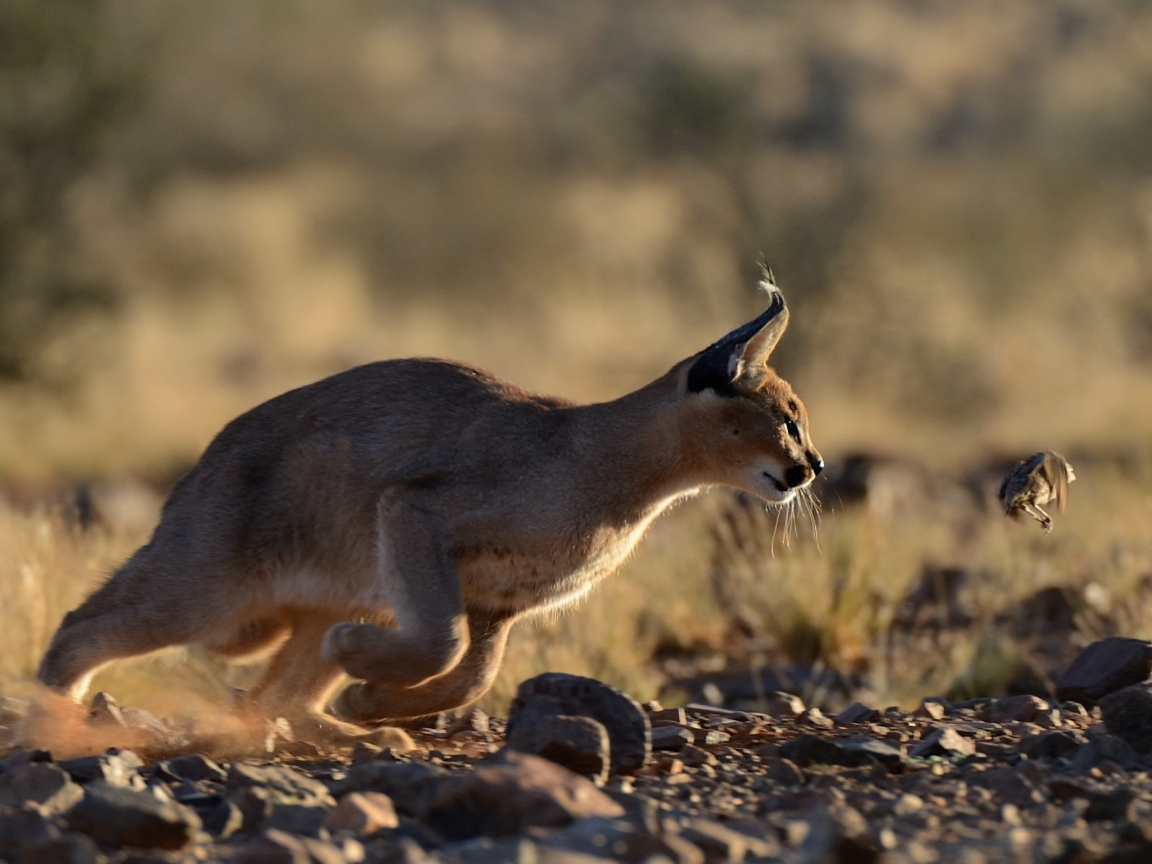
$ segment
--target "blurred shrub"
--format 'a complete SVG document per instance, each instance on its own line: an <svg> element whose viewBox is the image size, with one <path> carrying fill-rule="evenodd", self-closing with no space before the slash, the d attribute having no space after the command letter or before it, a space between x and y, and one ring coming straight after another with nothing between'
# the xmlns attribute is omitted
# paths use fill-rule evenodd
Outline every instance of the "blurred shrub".
<svg viewBox="0 0 1152 864"><path fill-rule="evenodd" d="M73 253L67 214L67 196L74 182L93 164L106 133L128 103L133 84L120 42L110 28L108 3L103 0L1 0L0 5L0 379L25 379L36 376L42 348L61 323L79 310L111 302L111 287L93 279Z"/></svg>

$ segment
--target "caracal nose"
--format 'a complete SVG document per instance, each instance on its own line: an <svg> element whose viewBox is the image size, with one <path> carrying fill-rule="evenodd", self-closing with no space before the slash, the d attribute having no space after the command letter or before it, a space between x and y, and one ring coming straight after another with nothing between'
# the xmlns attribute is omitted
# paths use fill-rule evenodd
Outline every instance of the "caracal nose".
<svg viewBox="0 0 1152 864"><path fill-rule="evenodd" d="M814 452L810 452L808 455L808 460L815 475L819 475L824 470L824 463L820 455Z"/></svg>
<svg viewBox="0 0 1152 864"><path fill-rule="evenodd" d="M811 479L809 470L805 465L798 464L786 469L784 477L786 485L790 488L794 488Z"/></svg>

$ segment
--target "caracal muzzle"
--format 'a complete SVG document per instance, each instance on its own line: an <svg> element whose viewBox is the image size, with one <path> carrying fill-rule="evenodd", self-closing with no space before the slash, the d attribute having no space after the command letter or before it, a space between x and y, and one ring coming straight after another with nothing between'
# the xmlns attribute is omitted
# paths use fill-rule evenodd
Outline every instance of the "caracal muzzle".
<svg viewBox="0 0 1152 864"><path fill-rule="evenodd" d="M287 717L302 735L347 737L362 723L425 715L467 704L487 691L499 667L511 624L528 613L572 603L618 567L655 517L675 500L710 485L730 485L777 504L788 502L820 472L824 463L811 441L805 405L767 363L789 320L783 296L768 278L766 311L641 389L610 402L582 406L528 392L474 368L442 360L395 360L358 367L274 398L230 422L170 494L152 539L60 625L38 671L42 683L79 701L96 669L108 662L173 645L193 645L231 658L272 651L265 677L244 702L259 718ZM344 673L356 679L328 704Z"/></svg>

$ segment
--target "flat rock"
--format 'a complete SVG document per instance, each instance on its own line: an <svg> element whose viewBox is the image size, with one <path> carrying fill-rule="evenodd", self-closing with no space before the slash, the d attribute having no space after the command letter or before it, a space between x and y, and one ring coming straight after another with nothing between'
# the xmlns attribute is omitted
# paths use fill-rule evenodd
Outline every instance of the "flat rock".
<svg viewBox="0 0 1152 864"><path fill-rule="evenodd" d="M1049 704L1044 700L1033 695L1017 695L998 699L987 708L986 721L995 723L1018 722L1033 722L1041 712L1050 709Z"/></svg>
<svg viewBox="0 0 1152 864"><path fill-rule="evenodd" d="M327 787L322 783L290 767L276 765L260 767L235 762L229 768L226 781L230 788L257 787L266 789L285 803L313 803L330 805L334 803Z"/></svg>
<svg viewBox="0 0 1152 864"><path fill-rule="evenodd" d="M280 830L294 835L316 837L320 836L329 812L328 808L312 804L284 804L275 807L262 826L266 830Z"/></svg>
<svg viewBox="0 0 1152 864"><path fill-rule="evenodd" d="M766 702L765 713L774 717L784 717L801 715L806 711L806 707L802 699L797 695L781 691L772 694Z"/></svg>
<svg viewBox="0 0 1152 864"><path fill-rule="evenodd" d="M546 758L576 773L587 776L601 784L608 779L611 757L609 735L603 724L589 717L548 714L543 712L532 715L531 722L520 722L507 734L506 745L513 750Z"/></svg>
<svg viewBox="0 0 1152 864"><path fill-rule="evenodd" d="M595 816L617 817L624 814L623 807L598 789L592 782L545 759L512 751L504 751L502 763L482 765L470 773L453 775L440 781L421 816L434 830L451 839L461 839L479 835L500 836L516 834L531 826L562 826L574 820Z"/></svg>
<svg viewBox="0 0 1152 864"><path fill-rule="evenodd" d="M838 713L835 718L835 722L841 725L848 725L856 723L869 722L879 717L879 711L860 702L854 702Z"/></svg>
<svg viewBox="0 0 1152 864"><path fill-rule="evenodd" d="M385 794L374 792L360 792L347 794L327 815L323 826L332 831L351 831L358 834L371 834L379 830L398 827L399 823L392 800Z"/></svg>
<svg viewBox="0 0 1152 864"><path fill-rule="evenodd" d="M403 763L380 761L368 761L351 767L344 778L333 786L332 793L338 799L355 792L379 792L389 797L398 813L414 817L423 811L425 799L430 795L444 775L443 770L421 762Z"/></svg>
<svg viewBox="0 0 1152 864"><path fill-rule="evenodd" d="M695 740L694 731L680 726L660 726L652 729L651 736L652 750L657 751L678 751L686 745L693 744Z"/></svg>
<svg viewBox="0 0 1152 864"><path fill-rule="evenodd" d="M538 722L541 717L549 715L583 716L592 718L603 725L609 737L611 756L610 771L615 773L636 771L648 763L651 755L650 723L647 715L638 703L622 692L594 679L562 673L544 673L521 683L511 706L506 732L512 737L520 724Z"/></svg>
<svg viewBox="0 0 1152 864"><path fill-rule="evenodd" d="M69 827L87 835L98 842L146 848L181 849L201 827L201 821L194 811L172 801L162 801L152 794L97 782L86 787L82 800L67 812L66 821Z"/></svg>
<svg viewBox="0 0 1152 864"><path fill-rule="evenodd" d="M976 746L974 741L962 735L955 729L951 727L940 727L933 730L919 742L909 749L909 755L918 758L925 758L933 756L969 756L976 752Z"/></svg>
<svg viewBox="0 0 1152 864"><path fill-rule="evenodd" d="M55 814L65 812L83 798L83 789L73 781L65 771L57 765L43 762L33 762L0 774L0 806L21 807L27 802L36 802L46 813Z"/></svg>
<svg viewBox="0 0 1152 864"><path fill-rule="evenodd" d="M841 742L808 734L802 734L782 745L779 751L780 758L787 760L802 768L814 765L833 765L845 767L855 767L872 764L877 761L869 754L858 749L847 749Z"/></svg>
<svg viewBox="0 0 1152 864"><path fill-rule="evenodd" d="M192 781L209 781L215 783L224 783L227 778L227 774L221 766L213 760L205 756L197 754L190 754L163 761L158 765L179 778Z"/></svg>
<svg viewBox="0 0 1152 864"><path fill-rule="evenodd" d="M55 838L27 847L21 854L18 860L19 864L97 864L104 860L97 845L88 837L75 832L67 832Z"/></svg>
<svg viewBox="0 0 1152 864"><path fill-rule="evenodd" d="M60 832L50 818L36 804L28 804L19 809L0 812L0 858L12 860L26 848L60 838Z"/></svg>
<svg viewBox="0 0 1152 864"><path fill-rule="evenodd" d="M651 860L665 860L685 864L703 864L705 856L699 848L675 835L660 835L640 828L635 824L625 820L602 817L592 817L575 822L563 831L550 834L543 842L543 849L561 849L585 855L606 856L626 864L642 864Z"/></svg>
<svg viewBox="0 0 1152 864"><path fill-rule="evenodd" d="M1152 684L1141 683L1126 687L1103 697L1099 702L1105 726L1108 732L1124 740L1138 753L1147 753L1152 750Z"/></svg>
<svg viewBox="0 0 1152 864"><path fill-rule="evenodd" d="M129 786L137 775L137 771L143 764L139 757L131 750L122 750L101 755L62 761L58 765L79 783L98 781L120 786Z"/></svg>
<svg viewBox="0 0 1152 864"><path fill-rule="evenodd" d="M1131 685L1146 681L1152 673L1152 643L1142 640L1120 637L1109 637L1086 646L1076 657L1071 665L1055 682L1057 697L1062 701L1074 701L1089 706L1095 705L1105 696Z"/></svg>
<svg viewBox="0 0 1152 864"><path fill-rule="evenodd" d="M229 860L231 864L345 864L349 859L333 844L313 838L305 838L295 837L286 832L274 828L267 830L239 849Z"/></svg>

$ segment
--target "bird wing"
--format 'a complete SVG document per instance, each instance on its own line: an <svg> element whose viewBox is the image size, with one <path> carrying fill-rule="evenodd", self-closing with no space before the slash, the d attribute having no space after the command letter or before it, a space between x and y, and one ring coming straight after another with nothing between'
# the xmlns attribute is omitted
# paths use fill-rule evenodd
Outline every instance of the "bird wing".
<svg viewBox="0 0 1152 864"><path fill-rule="evenodd" d="M1075 476L1068 462L1059 454L1053 451L1044 451L1042 460L1041 469L1052 491L1052 496L1057 505L1059 512L1064 512L1068 495L1068 485Z"/></svg>

